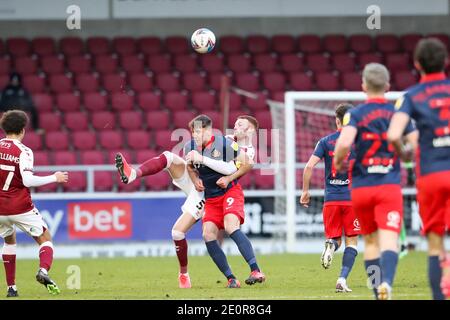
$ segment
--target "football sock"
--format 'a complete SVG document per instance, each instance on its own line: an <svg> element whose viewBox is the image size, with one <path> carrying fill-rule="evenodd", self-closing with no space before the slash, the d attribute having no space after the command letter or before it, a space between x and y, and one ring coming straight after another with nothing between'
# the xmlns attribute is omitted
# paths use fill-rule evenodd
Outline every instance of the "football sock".
<svg viewBox="0 0 450 320"><path fill-rule="evenodd" d="M16 244L12 245L4 244L2 252L2 257L5 270L6 277L6 281L8 286L13 286L15 285L16 263Z"/></svg>
<svg viewBox="0 0 450 320"><path fill-rule="evenodd" d="M381 253L381 259L380 261L382 273L382 282L387 282L391 287L393 283L396 270L398 261L398 253L390 250L386 250Z"/></svg>
<svg viewBox="0 0 450 320"><path fill-rule="evenodd" d="M249 264L251 271L260 271L260 270L257 264L256 259L253 248L249 240L245 234L239 229L231 233L230 237L236 244L241 254L247 262Z"/></svg>
<svg viewBox="0 0 450 320"><path fill-rule="evenodd" d="M339 247L339 242L338 244L337 240L333 239L330 240L333 242L335 249L335 251L337 251Z"/></svg>
<svg viewBox="0 0 450 320"><path fill-rule="evenodd" d="M368 281L370 281L370 285L372 286L374 294L375 294L375 298L378 299L377 291L377 287L381 282L380 283L381 278L381 274L377 274L377 273L381 273L380 263L380 259L378 257L377 259L367 260L364 261L366 272L368 276Z"/></svg>
<svg viewBox="0 0 450 320"><path fill-rule="evenodd" d="M354 264L356 257L358 253L356 249L352 247L346 247L344 251L342 263L342 267L340 275L341 278L347 279L348 276Z"/></svg>
<svg viewBox="0 0 450 320"><path fill-rule="evenodd" d="M430 286L432 291L433 299L436 300L445 300L445 298L442 292L440 284L442 275L442 270L440 266L439 256L429 256L428 259L428 275Z"/></svg>
<svg viewBox="0 0 450 320"><path fill-rule="evenodd" d="M181 239L183 240L174 240L177 255L180 267L180 273L187 273L188 271L188 253L187 255L188 249L188 245L186 239Z"/></svg>
<svg viewBox="0 0 450 320"><path fill-rule="evenodd" d="M40 262L39 266L44 269L48 271L50 270L53 260L53 246L51 242L50 241L46 241L40 245L39 252L39 256Z"/></svg>
<svg viewBox="0 0 450 320"><path fill-rule="evenodd" d="M163 153L156 157L152 158L146 161L136 169L136 173L137 177L142 177L150 175L153 175L161 171L166 168L167 164L167 160L166 155Z"/></svg>
<svg viewBox="0 0 450 320"><path fill-rule="evenodd" d="M233 278L235 278L231 271L225 255L219 244L217 240L215 240L211 241L205 242L207 249L208 252L212 259L219 269L228 279Z"/></svg>

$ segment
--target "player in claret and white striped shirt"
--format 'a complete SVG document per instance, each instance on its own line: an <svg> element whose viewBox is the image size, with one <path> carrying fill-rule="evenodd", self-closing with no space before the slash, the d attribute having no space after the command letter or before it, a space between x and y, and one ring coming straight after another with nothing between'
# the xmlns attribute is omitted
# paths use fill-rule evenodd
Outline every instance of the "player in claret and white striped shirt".
<svg viewBox="0 0 450 320"><path fill-rule="evenodd" d="M2 255L8 288L7 297L17 297L18 293L15 283L16 261L16 239L15 226L33 238L39 244L39 269L36 275L36 280L47 288L50 294L58 294L60 291L55 282L49 277L48 272L53 262L53 247L48 227L32 201L29 188L36 187L56 182L63 183L68 181L68 172L56 172L52 175L42 177L33 175L33 151L21 143L24 136L28 118L24 111L13 110L5 113L0 120L0 126L7 136L0 140L0 235L4 240Z"/></svg>

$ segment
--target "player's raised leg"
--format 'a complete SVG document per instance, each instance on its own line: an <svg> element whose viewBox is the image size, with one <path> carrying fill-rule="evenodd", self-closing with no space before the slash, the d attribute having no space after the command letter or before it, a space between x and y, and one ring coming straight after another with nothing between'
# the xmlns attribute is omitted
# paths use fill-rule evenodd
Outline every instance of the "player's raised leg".
<svg viewBox="0 0 450 320"><path fill-rule="evenodd" d="M14 229L9 225L10 235L4 236L4 243L2 253L2 257L5 270L6 279L7 285L7 297L18 297L18 292L15 281L16 269L16 235ZM2 231L7 227L5 224L0 224Z"/></svg>
<svg viewBox="0 0 450 320"><path fill-rule="evenodd" d="M52 265L53 261L53 246L50 233L47 229L39 236L33 237L39 245L39 258L40 262L39 265L39 269L36 275L36 280L45 286L50 294L59 294L60 290L54 281L50 277L48 273Z"/></svg>

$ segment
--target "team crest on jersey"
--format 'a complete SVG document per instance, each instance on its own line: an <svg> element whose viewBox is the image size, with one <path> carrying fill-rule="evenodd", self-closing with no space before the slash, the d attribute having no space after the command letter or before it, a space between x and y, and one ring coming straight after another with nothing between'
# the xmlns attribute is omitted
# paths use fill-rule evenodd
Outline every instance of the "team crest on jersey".
<svg viewBox="0 0 450 320"><path fill-rule="evenodd" d="M401 97L398 99L396 101L394 106L396 110L400 109L403 103L404 99L403 95L402 97Z"/></svg>
<svg viewBox="0 0 450 320"><path fill-rule="evenodd" d="M400 228L400 222L401 220L400 213L396 211L392 211L387 214L387 226L389 226L396 229Z"/></svg>
<svg viewBox="0 0 450 320"><path fill-rule="evenodd" d="M219 151L216 149L214 149L211 154L212 157L215 158L219 158L221 155L220 151Z"/></svg>
<svg viewBox="0 0 450 320"><path fill-rule="evenodd" d="M349 121L350 122L351 115L348 111L344 116L343 120L343 124L344 126L348 125Z"/></svg>

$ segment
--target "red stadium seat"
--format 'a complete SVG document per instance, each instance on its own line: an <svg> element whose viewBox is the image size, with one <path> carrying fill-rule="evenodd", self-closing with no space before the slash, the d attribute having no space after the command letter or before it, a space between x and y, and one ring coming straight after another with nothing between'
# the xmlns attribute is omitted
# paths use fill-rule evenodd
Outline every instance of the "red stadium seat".
<svg viewBox="0 0 450 320"><path fill-rule="evenodd" d="M293 73L291 74L290 75L290 85L292 89L292 90L301 91L311 91L312 87L312 82L311 77L304 73Z"/></svg>
<svg viewBox="0 0 450 320"><path fill-rule="evenodd" d="M227 55L234 54L238 54L243 52L244 50L244 42L242 38L237 36L231 35L225 35L227 36L222 36L218 42L218 43L220 47L220 51Z"/></svg>
<svg viewBox="0 0 450 320"><path fill-rule="evenodd" d="M263 87L266 89L270 91L284 91L286 88L286 80L284 74L278 72L274 72L272 73L267 73L263 74Z"/></svg>
<svg viewBox="0 0 450 320"><path fill-rule="evenodd" d="M258 93L256 99L248 97L245 98L245 104L251 111L256 112L254 111L266 110L268 109L267 100L267 96L262 93ZM284 90L283 88L282 92Z"/></svg>
<svg viewBox="0 0 450 320"><path fill-rule="evenodd" d="M286 72L300 72L304 70L304 65L303 56L295 54L286 54L281 56L280 61L281 69Z"/></svg>
<svg viewBox="0 0 450 320"><path fill-rule="evenodd" d="M37 37L39 38L34 38L31 42L33 52L39 56L54 55L56 50L55 49L55 41L53 38L47 37Z"/></svg>
<svg viewBox="0 0 450 320"><path fill-rule="evenodd" d="M65 55L66 56L75 56L82 55L84 52L84 46L83 42L80 38L76 37L65 37L61 39L59 44L61 53Z"/></svg>
<svg viewBox="0 0 450 320"><path fill-rule="evenodd" d="M342 35L327 35L323 37L323 46L325 50L329 52L334 54L339 53L343 53L347 51L348 47L347 39L346 36Z"/></svg>
<svg viewBox="0 0 450 320"><path fill-rule="evenodd" d="M396 35L390 34L380 34L375 37L375 41L376 45L378 51L382 53L389 53L398 52L400 49L400 43L399 39Z"/></svg>
<svg viewBox="0 0 450 320"><path fill-rule="evenodd" d="M109 39L106 37L91 37L87 39L87 51L93 55L105 55L110 53L110 48Z"/></svg>
<svg viewBox="0 0 450 320"><path fill-rule="evenodd" d="M150 92L143 92L138 95L137 103L140 108L147 111L150 110L156 110L160 109L161 103L161 95Z"/></svg>
<svg viewBox="0 0 450 320"><path fill-rule="evenodd" d="M80 109L80 97L78 94L68 93L61 93L56 95L56 105L59 110L63 112L68 112L79 111Z"/></svg>
<svg viewBox="0 0 450 320"><path fill-rule="evenodd" d="M74 131L84 131L88 129L88 125L89 123L88 118L86 114L82 112L69 112L64 114L65 123L64 121L64 123L67 129Z"/></svg>
<svg viewBox="0 0 450 320"><path fill-rule="evenodd" d="M67 133L63 132L55 131L51 131L53 132L47 132L45 136L45 144L47 148L47 149L54 150L67 150L69 147L69 137Z"/></svg>
<svg viewBox="0 0 450 320"><path fill-rule="evenodd" d="M196 73L188 73L183 75L182 80L183 78L183 87L187 90L192 91L190 92L197 91L202 91L206 89L206 80L204 76L200 74Z"/></svg>
<svg viewBox="0 0 450 320"><path fill-rule="evenodd" d="M219 112L215 111L206 111L202 113L210 117L212 121L214 127L222 126L222 116Z"/></svg>
<svg viewBox="0 0 450 320"><path fill-rule="evenodd" d="M114 185L113 176L114 173L109 171L96 171L94 174L94 190L97 192L107 192L112 191Z"/></svg>
<svg viewBox="0 0 450 320"><path fill-rule="evenodd" d="M251 172L250 172L245 175L239 178L239 183L243 189L251 189L252 185L252 176Z"/></svg>
<svg viewBox="0 0 450 320"><path fill-rule="evenodd" d="M86 73L90 73L91 72L92 60L90 56L84 55L75 56L69 56L67 60L67 64L68 70L76 74Z"/></svg>
<svg viewBox="0 0 450 320"><path fill-rule="evenodd" d="M260 87L259 77L254 74L250 73L240 73L242 74L237 74L236 79L236 86L244 90L251 91L259 91Z"/></svg>
<svg viewBox="0 0 450 320"><path fill-rule="evenodd" d="M193 92L192 95L192 106L198 110L212 110L215 108L216 104L216 96L214 93L205 91L200 91L198 92Z"/></svg>
<svg viewBox="0 0 450 320"><path fill-rule="evenodd" d="M74 148L80 150L93 150L96 148L97 144L97 140L96 135L94 132L90 131L74 131L72 135L72 143Z"/></svg>
<svg viewBox="0 0 450 320"><path fill-rule="evenodd" d="M421 34L405 34L400 36L400 40L402 49L406 52L411 54L412 53L413 53L417 44L423 37Z"/></svg>
<svg viewBox="0 0 450 320"><path fill-rule="evenodd" d="M105 160L104 155L102 151L94 150L83 150L85 151L80 151L80 160L81 164L86 165L98 165L105 164Z"/></svg>
<svg viewBox="0 0 450 320"><path fill-rule="evenodd" d="M95 57L94 61L94 65L97 72L102 73L114 73L117 71L118 63L118 58L112 55L99 55Z"/></svg>
<svg viewBox="0 0 450 320"><path fill-rule="evenodd" d="M301 52L311 54L318 53L322 52L322 46L320 37L316 35L300 35L298 39L298 47Z"/></svg>
<svg viewBox="0 0 450 320"><path fill-rule="evenodd" d="M442 43L443 42L447 49L448 50L450 50L450 41L449 36L448 34L440 33L432 33L434 34L429 34L426 36L427 38L432 37L439 39Z"/></svg>
<svg viewBox="0 0 450 320"><path fill-rule="evenodd" d="M99 89L99 81L97 77L93 74L78 74L75 79L76 85L78 89L79 90L84 93L93 93L98 91Z"/></svg>
<svg viewBox="0 0 450 320"><path fill-rule="evenodd" d="M22 142L25 146L29 147L30 149L34 151L41 150L43 146L42 137L42 136L32 131L30 131L26 133Z"/></svg>
<svg viewBox="0 0 450 320"><path fill-rule="evenodd" d="M143 150L148 149L150 145L150 135L148 131L142 130L132 130L134 131L130 131L126 132L126 137L127 143L129 148L136 150L136 149Z"/></svg>
<svg viewBox="0 0 450 320"><path fill-rule="evenodd" d="M37 166L45 166L50 165L49 156L49 152L47 151L43 151L35 150L37 151L33 151L34 161L34 165ZM37 174L40 175L41 175L41 173Z"/></svg>
<svg viewBox="0 0 450 320"><path fill-rule="evenodd" d="M50 90L54 92L55 93L67 93L72 92L72 78L66 75L62 74L56 74L54 75L50 75L49 82Z"/></svg>
<svg viewBox="0 0 450 320"><path fill-rule="evenodd" d="M405 53L390 53L392 54L387 54L385 57L385 64L388 69L391 73L397 71L404 70L402 71L410 70L411 68L409 62L409 55Z"/></svg>
<svg viewBox="0 0 450 320"><path fill-rule="evenodd" d="M251 53L252 54L261 54L266 53L270 51L270 43L269 39L265 36L261 35L251 35L247 37L247 51Z"/></svg>
<svg viewBox="0 0 450 320"><path fill-rule="evenodd" d="M154 157L158 156L158 152L154 151L156 150L145 149L143 150L137 150L136 153L136 162L137 164L141 164Z"/></svg>
<svg viewBox="0 0 450 320"><path fill-rule="evenodd" d="M330 60L328 56L321 54L312 54L307 56L306 57L306 64L309 69L314 72L324 72L329 70L330 68Z"/></svg>
<svg viewBox="0 0 450 320"><path fill-rule="evenodd" d="M98 111L105 110L107 106L107 96L97 92L92 92L90 93L85 93L83 96L83 104L86 109L90 111Z"/></svg>
<svg viewBox="0 0 450 320"><path fill-rule="evenodd" d="M266 175L262 174L261 173L258 169L254 175L255 185L255 187L258 189L273 189L274 187L274 175L269 175L271 174Z"/></svg>
<svg viewBox="0 0 450 320"><path fill-rule="evenodd" d="M147 126L149 129L158 130L168 129L170 123L169 116L168 112L164 111L151 111L146 114L146 120Z"/></svg>
<svg viewBox="0 0 450 320"><path fill-rule="evenodd" d="M9 83L9 76L7 75L0 75L0 87L3 88Z"/></svg>
<svg viewBox="0 0 450 320"><path fill-rule="evenodd" d="M179 82L179 78L169 73L161 73L163 74L158 74L156 77L156 83L157 87L163 91L169 92L172 91L179 91L180 87Z"/></svg>
<svg viewBox="0 0 450 320"><path fill-rule="evenodd" d="M174 61L174 65L176 70L180 71L182 73L191 73L196 72L198 67L197 64L197 58L195 55L185 54L181 55L175 56Z"/></svg>
<svg viewBox="0 0 450 320"><path fill-rule="evenodd" d="M125 78L119 74L105 74L102 79L102 82L104 89L110 93L119 93L124 92L126 83Z"/></svg>
<svg viewBox="0 0 450 320"><path fill-rule="evenodd" d="M124 111L119 113L119 125L122 129L129 130L137 130L141 129L143 117L141 112L137 111Z"/></svg>
<svg viewBox="0 0 450 320"><path fill-rule="evenodd" d="M123 140L122 133L117 131L110 130L107 130L99 132L99 143L102 148L110 150L115 149L119 149L123 147Z"/></svg>
<svg viewBox="0 0 450 320"><path fill-rule="evenodd" d="M229 112L228 122L228 126L229 128L233 128L234 126L234 124L238 116L242 115L244 113L240 110L233 110Z"/></svg>
<svg viewBox="0 0 450 320"><path fill-rule="evenodd" d="M242 109L243 101L242 96L234 92L230 92L229 97L229 105L231 110L240 110Z"/></svg>
<svg viewBox="0 0 450 320"><path fill-rule="evenodd" d="M187 38L186 38L182 36L170 36L165 39L165 46L168 52L174 55L187 54L190 50L190 43Z"/></svg>
<svg viewBox="0 0 450 320"><path fill-rule="evenodd" d="M417 78L415 74L414 74L410 71L397 71L394 75L394 80L393 82L396 89L397 90L405 90L410 87L416 84L417 84Z"/></svg>
<svg viewBox="0 0 450 320"><path fill-rule="evenodd" d="M115 37L112 42L113 50L118 54L123 56L130 55L134 54L136 51L136 42L134 38L130 37Z"/></svg>
<svg viewBox="0 0 450 320"><path fill-rule="evenodd" d="M236 73L244 73L249 71L250 69L250 57L247 55L230 55L228 58L227 65L230 70Z"/></svg>
<svg viewBox="0 0 450 320"><path fill-rule="evenodd" d="M275 55L269 54L259 54L261 55L256 55L253 57L255 69L261 72L271 72L276 71L278 67L278 63L277 58Z"/></svg>
<svg viewBox="0 0 450 320"><path fill-rule="evenodd" d="M134 153L132 150L128 149L113 149L107 151L107 163L110 164L115 162L115 157L117 153L121 153L127 161L131 164L135 163L135 158ZM116 177L118 176L116 175L115 175Z"/></svg>
<svg viewBox="0 0 450 320"><path fill-rule="evenodd" d="M320 72L322 73L317 73L315 74L316 78L316 82L317 90L322 91L336 91L340 89L340 85L339 78L337 74L332 72Z"/></svg>
<svg viewBox="0 0 450 320"><path fill-rule="evenodd" d="M52 113L44 113L40 114L40 127L46 131L46 132L55 131L59 131L61 128L61 119L59 115L60 114Z"/></svg>
<svg viewBox="0 0 450 320"><path fill-rule="evenodd" d="M154 175L145 178L144 181L145 186L147 190L159 191L167 189L170 183L170 179L168 174L164 172L161 172Z"/></svg>
<svg viewBox="0 0 450 320"><path fill-rule="evenodd" d="M171 138L172 131L170 130L160 130L155 132L155 144L157 149L161 151L167 150L171 150L173 146L174 146L179 142L177 141L172 141Z"/></svg>
<svg viewBox="0 0 450 320"><path fill-rule="evenodd" d="M140 190L142 182L141 179L138 179L129 184L125 184L121 182L118 176L116 175L115 179L117 179L118 183L117 182L119 192L135 192Z"/></svg>
<svg viewBox="0 0 450 320"><path fill-rule="evenodd" d="M31 52L30 48L30 44L28 40L24 38L18 37L14 38L8 38L6 42L7 48L8 46L8 51L10 55L18 57L19 56L26 56L30 54Z"/></svg>
<svg viewBox="0 0 450 320"><path fill-rule="evenodd" d="M27 75L23 77L23 84L26 89L32 94L44 92L45 88L45 78L35 75Z"/></svg>
<svg viewBox="0 0 450 320"><path fill-rule="evenodd" d="M224 64L223 57L219 55L215 54L208 54L206 55L202 55L200 58L200 64L202 68L205 70L203 71L216 73L217 72L222 72L224 69Z"/></svg>
<svg viewBox="0 0 450 320"><path fill-rule="evenodd" d="M196 116L196 113L191 111L178 111L174 113L173 118L173 123L175 128L186 128L188 127L188 123Z"/></svg>
<svg viewBox="0 0 450 320"><path fill-rule="evenodd" d="M137 74L131 74L129 78L129 84L131 89L136 92L145 92L150 91L153 87L153 82L151 77L147 74L135 73Z"/></svg>
<svg viewBox="0 0 450 320"><path fill-rule="evenodd" d="M332 56L331 57L334 68L336 70L340 72L350 72L355 70L355 68L356 64L354 55L352 54L342 53L344 54L336 54Z"/></svg>
<svg viewBox="0 0 450 320"><path fill-rule="evenodd" d="M31 74L35 74L37 71L37 62L34 58L26 56L20 56L15 59L14 67L15 71L23 75Z"/></svg>
<svg viewBox="0 0 450 320"><path fill-rule="evenodd" d="M112 94L111 103L111 105L112 109L120 112L125 110L129 110L133 109L134 103L134 96L132 96L126 93L119 93L117 92Z"/></svg>
<svg viewBox="0 0 450 320"><path fill-rule="evenodd" d="M188 99L187 95L177 92L169 92L165 94L164 99L164 105L171 110L185 110L187 107L188 103Z"/></svg>
<svg viewBox="0 0 450 320"><path fill-rule="evenodd" d="M162 42L160 38L156 37L142 37L138 39L137 43L139 52L141 52L146 55L151 55L160 54L162 51Z"/></svg>
<svg viewBox="0 0 450 320"><path fill-rule="evenodd" d="M56 165L76 165L77 161L75 153L71 151L57 151L53 152L53 160Z"/></svg>
<svg viewBox="0 0 450 320"><path fill-rule="evenodd" d="M364 53L372 52L374 48L373 44L373 40L371 36L364 34L356 34L354 35L350 35L349 38L349 49L354 52L359 54Z"/></svg>
<svg viewBox="0 0 450 320"><path fill-rule="evenodd" d="M345 73L341 75L342 81L343 89L350 91L361 91L362 89L361 84L362 86L362 77L361 73L357 72L348 72L350 73Z"/></svg>
<svg viewBox="0 0 450 320"><path fill-rule="evenodd" d="M92 113L92 119L91 123L94 129L97 130L110 130L115 128L116 126L116 119L114 113L107 111L98 111L100 112L96 112Z"/></svg>
<svg viewBox="0 0 450 320"><path fill-rule="evenodd" d="M272 119L271 115L270 110L265 110L267 111L261 111L255 112L254 117L258 120L260 128L263 129L271 129L272 127Z"/></svg>
<svg viewBox="0 0 450 320"><path fill-rule="evenodd" d="M87 185L87 183L86 172L70 172L69 177L70 175L70 183L63 184L63 187L64 191L69 192L82 192L86 191Z"/></svg>
<svg viewBox="0 0 450 320"><path fill-rule="evenodd" d="M382 63L382 56L377 53L366 53L358 56L358 61L360 69L362 70L366 64L371 63Z"/></svg>
<svg viewBox="0 0 450 320"><path fill-rule="evenodd" d="M296 51L296 45L294 37L291 35L276 35L272 37L272 50L279 54L287 54L292 53Z"/></svg>
<svg viewBox="0 0 450 320"><path fill-rule="evenodd" d="M37 110L41 113L44 112L51 112L53 109L53 96L48 94L42 93L35 93L37 94L33 94L32 98Z"/></svg>
<svg viewBox="0 0 450 320"><path fill-rule="evenodd" d="M9 75L9 74L11 70L11 59L8 57L0 57L0 74L5 75Z"/></svg>
<svg viewBox="0 0 450 320"><path fill-rule="evenodd" d="M41 62L41 67L42 71L48 74L59 74L64 73L65 69L64 64L64 59L59 56L50 55L42 57Z"/></svg>
<svg viewBox="0 0 450 320"><path fill-rule="evenodd" d="M220 91L221 89L222 80L224 77L228 78L228 81L231 82L231 76L227 74L219 73L212 73L208 75L208 81L211 88L217 91Z"/></svg>
<svg viewBox="0 0 450 320"><path fill-rule="evenodd" d="M157 74L170 72L172 68L171 58L169 55L165 54L157 54L159 55L154 55L148 56L147 61L148 68L153 72Z"/></svg>
<svg viewBox="0 0 450 320"><path fill-rule="evenodd" d="M122 58L121 65L122 69L129 74L134 75L132 74L143 73L144 71L144 62L142 58L140 56L136 55L127 55Z"/></svg>

